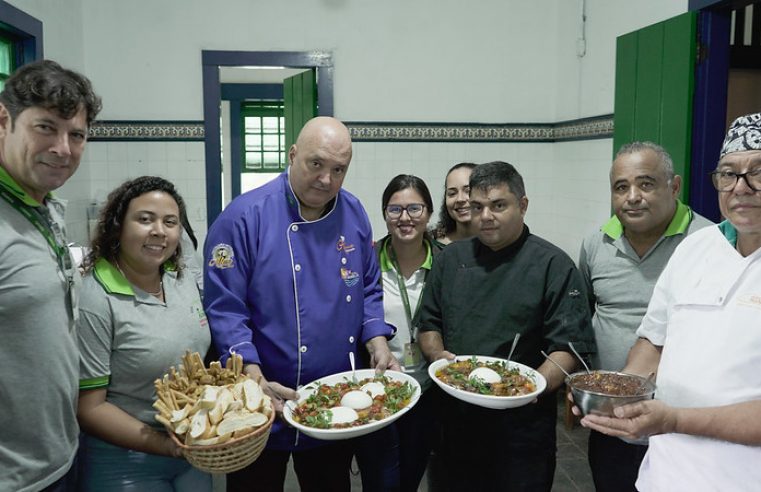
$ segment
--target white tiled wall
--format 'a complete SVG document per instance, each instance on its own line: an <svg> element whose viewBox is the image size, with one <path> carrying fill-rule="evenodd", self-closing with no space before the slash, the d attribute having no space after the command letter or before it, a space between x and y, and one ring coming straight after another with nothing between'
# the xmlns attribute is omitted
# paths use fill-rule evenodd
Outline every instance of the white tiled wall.
<svg viewBox="0 0 761 492"><path fill-rule="evenodd" d="M529 203L526 221L532 231L559 246L575 259L584 236L599 227L610 214L608 179L612 140L598 140L558 143L355 143L353 160L344 187L360 198L368 212L377 239L386 233L380 210L381 194L388 182L399 173L414 174L424 179L430 188L437 210L442 200L445 173L453 164L465 161L481 163L500 159L512 163L524 177ZM125 180L147 174L163 176L174 183L186 201L189 217L199 240L202 244L207 231L204 142L90 142L78 173L59 191L59 195L70 200L67 221L71 240L87 243L87 206L91 203L104 201L108 193Z"/></svg>
<svg viewBox="0 0 761 492"><path fill-rule="evenodd" d="M552 167L552 175L549 181L551 185L551 197L548 201L550 207L546 219L542 223L542 231L537 232L566 251L574 260L578 260L578 254L583 238L598 229L611 215L609 174L612 158L612 139L556 143L553 150L554 159ZM538 187L542 184L537 182L534 186Z"/></svg>
<svg viewBox="0 0 761 492"><path fill-rule="evenodd" d="M424 179L431 191L437 210L443 196L444 178L447 171L454 164L465 161L480 163L496 160L508 161L524 176L529 203L526 221L532 231L564 249L572 258L577 259L579 247L584 236L598 228L609 216L610 209L608 175L612 144L610 139L560 143L355 143L353 161L344 185L364 203L377 238L385 234L385 225L380 212L381 195L387 183L398 173L414 174Z"/></svg>
<svg viewBox="0 0 761 492"><path fill-rule="evenodd" d="M206 199L204 142L89 142L79 170L71 180L59 191L59 195L70 200L67 212L67 223L70 239L77 242L87 243L86 208L93 202L102 203L113 189L126 180L143 175L157 175L172 181L185 201L190 222L201 244L206 236Z"/></svg>

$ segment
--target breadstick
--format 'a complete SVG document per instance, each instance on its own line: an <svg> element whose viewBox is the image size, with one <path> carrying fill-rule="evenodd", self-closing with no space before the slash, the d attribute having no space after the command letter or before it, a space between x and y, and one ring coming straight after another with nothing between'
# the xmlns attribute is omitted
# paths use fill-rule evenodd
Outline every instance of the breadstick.
<svg viewBox="0 0 761 492"><path fill-rule="evenodd" d="M199 352L195 352L191 355L198 366L203 372L203 374L208 374L208 372L205 367L203 361L200 356Z"/></svg>
<svg viewBox="0 0 761 492"><path fill-rule="evenodd" d="M233 359L233 371L236 376L242 373L242 357L236 353L232 355Z"/></svg>
<svg viewBox="0 0 761 492"><path fill-rule="evenodd" d="M163 425L169 430L173 430L173 428L171 424L168 419L167 419L161 414L157 414L156 416L155 414L155 419Z"/></svg>
<svg viewBox="0 0 761 492"><path fill-rule="evenodd" d="M152 404L153 408L159 411L161 416L167 419L171 419L171 412L161 400L157 400Z"/></svg>
<svg viewBox="0 0 761 492"><path fill-rule="evenodd" d="M172 411L173 410L178 410L181 408L178 404L174 394L174 390L169 389L171 390L168 391L169 398L171 402Z"/></svg>
<svg viewBox="0 0 761 492"><path fill-rule="evenodd" d="M188 401L188 396L183 393L182 392L175 389L171 389L170 392L175 402L179 405L182 403L187 403Z"/></svg>

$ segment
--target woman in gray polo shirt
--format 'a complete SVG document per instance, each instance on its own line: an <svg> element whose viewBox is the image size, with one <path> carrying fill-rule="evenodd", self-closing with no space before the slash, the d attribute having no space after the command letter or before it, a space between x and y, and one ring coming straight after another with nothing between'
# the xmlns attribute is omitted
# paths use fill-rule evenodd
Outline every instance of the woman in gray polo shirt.
<svg viewBox="0 0 761 492"><path fill-rule="evenodd" d="M125 183L111 193L101 213L91 251L85 263L86 272L81 295L78 333L81 356L80 391L78 417L84 436L81 452L81 489L94 491L159 490L194 491L211 490L210 476L192 468L181 456L180 451L154 418L154 380L163 376L171 366L179 364L181 355L187 350L205 354L210 344L210 335L198 288L193 276L184 274L180 241L183 220L186 214L184 203L172 184L162 178L141 177Z"/></svg>

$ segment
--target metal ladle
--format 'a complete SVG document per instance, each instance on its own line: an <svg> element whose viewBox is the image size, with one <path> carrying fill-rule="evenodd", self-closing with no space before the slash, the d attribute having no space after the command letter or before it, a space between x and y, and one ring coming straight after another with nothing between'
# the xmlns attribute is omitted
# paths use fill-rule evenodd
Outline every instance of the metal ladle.
<svg viewBox="0 0 761 492"><path fill-rule="evenodd" d="M540 351L541 354L549 361L557 367L570 379L570 374L558 363L549 357L544 351Z"/></svg>
<svg viewBox="0 0 761 492"><path fill-rule="evenodd" d="M589 368L584 360L576 350L573 345L573 343L569 341L568 344L569 347L574 354L579 360L582 364L588 374L591 374L592 371Z"/></svg>

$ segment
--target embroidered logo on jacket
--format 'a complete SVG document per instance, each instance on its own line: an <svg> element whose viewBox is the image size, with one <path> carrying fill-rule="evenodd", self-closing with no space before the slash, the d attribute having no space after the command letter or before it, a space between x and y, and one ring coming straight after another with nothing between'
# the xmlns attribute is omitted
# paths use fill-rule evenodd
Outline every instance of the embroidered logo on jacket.
<svg viewBox="0 0 761 492"><path fill-rule="evenodd" d="M345 253L349 253L355 250L355 246L353 244L347 243L346 244L345 237L341 235L338 242L337 243L337 250L340 251L344 251Z"/></svg>
<svg viewBox="0 0 761 492"><path fill-rule="evenodd" d="M214 247L211 254L211 258L208 263L208 266L222 269L233 268L234 264L233 260L234 254L232 247L226 244L220 243Z"/></svg>
<svg viewBox="0 0 761 492"><path fill-rule="evenodd" d="M204 311L200 302L196 301L190 308L191 314L195 314L199 321L200 327L205 327L208 325L208 321Z"/></svg>
<svg viewBox="0 0 761 492"><path fill-rule="evenodd" d="M341 277L345 284L349 287L356 285L359 281L359 275L358 273L346 268L340 268Z"/></svg>

